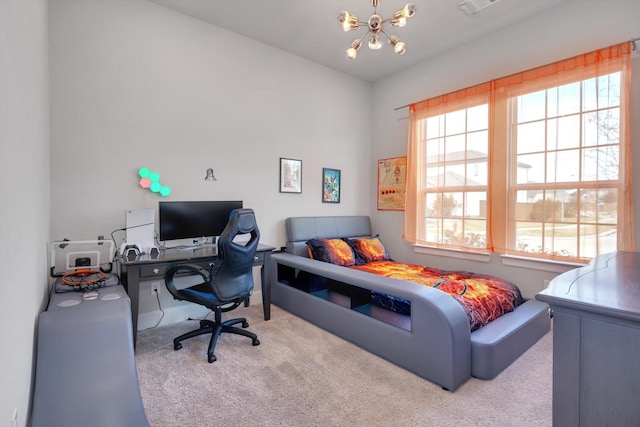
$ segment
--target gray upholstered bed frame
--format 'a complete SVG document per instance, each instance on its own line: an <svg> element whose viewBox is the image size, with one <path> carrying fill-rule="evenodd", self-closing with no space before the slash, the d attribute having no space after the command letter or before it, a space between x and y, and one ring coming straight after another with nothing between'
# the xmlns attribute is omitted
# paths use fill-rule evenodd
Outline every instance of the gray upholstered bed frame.
<svg viewBox="0 0 640 427"><path fill-rule="evenodd" d="M287 252L273 254L272 300L274 304L335 334L450 391L454 391L471 376L483 379L492 379L516 359L549 330L550 324L547 305L534 300L527 301L512 312L471 333L468 319L463 310L453 298L438 290L310 259L307 254L306 241L312 238L334 238L372 235L370 219L366 216L335 216L331 217L292 217L286 219ZM361 295L375 291L411 300L411 314L403 316L365 303ZM328 283L327 289L303 289L291 285L291 278L312 275ZM332 284L340 287L338 292L333 292Z"/></svg>

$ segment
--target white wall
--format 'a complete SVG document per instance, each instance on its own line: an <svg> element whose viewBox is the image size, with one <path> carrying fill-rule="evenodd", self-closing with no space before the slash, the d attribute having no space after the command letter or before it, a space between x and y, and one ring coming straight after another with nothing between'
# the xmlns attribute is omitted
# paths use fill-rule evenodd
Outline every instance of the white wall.
<svg viewBox="0 0 640 427"><path fill-rule="evenodd" d="M576 0L447 52L431 60L375 83L373 88L372 155L373 160L407 155L408 109L393 110L398 107L562 59L614 44L640 36L640 29L637 18L640 14L640 3L636 0L620 0L600 1ZM451 258L428 256L415 254L411 245L402 240L403 212L377 211L375 197L371 201L372 221L394 257L404 260L435 265L447 269L463 269L494 274L513 280L521 287L526 297L531 298L544 287L544 281L556 275L548 272L505 267L497 256L492 256L489 263L456 260ZM640 110L639 88L640 84L640 60L635 59L632 65L635 69L632 105L632 117L637 117ZM640 125L633 122L634 163L640 164ZM634 175L636 211L640 211L640 175L635 167ZM375 189L377 173L372 169L370 179ZM636 237L640 226L637 219Z"/></svg>
<svg viewBox="0 0 640 427"><path fill-rule="evenodd" d="M11 426L15 410L17 410L17 426L25 426L28 419L30 395L33 375L36 321L38 314L44 307L47 295L46 259L46 243L49 237L49 141L47 35L47 0L0 0L0 192L2 199L0 206L0 309L0 426Z"/></svg>
<svg viewBox="0 0 640 427"><path fill-rule="evenodd" d="M370 140L369 117L370 85L291 55L145 1L78 1L55 0L50 5L52 161L52 238L91 239L124 226L124 208L156 207L161 197L137 186L137 169L144 166L161 174L161 183L172 188L171 200L241 199L255 210L264 242L280 247L284 242L283 218L290 215L367 213L371 198L369 175ZM303 160L302 194L285 194L278 191L280 156ZM321 172L323 167L342 169L342 202L338 205L321 204ZM218 182L204 182L205 170L212 166Z"/></svg>
<svg viewBox="0 0 640 427"><path fill-rule="evenodd" d="M124 227L125 208L156 208L161 197L138 186L137 170L143 166L161 173L161 183L172 187L171 197L162 200L212 200L239 199L255 210L263 242L279 248L285 244L284 220L287 216L368 214L371 202L370 115L371 85L359 80L146 1L53 0L50 5L52 212L51 238L93 239ZM279 193L279 157L302 159L302 194ZM323 166L342 170L341 204L321 203ZM158 307L156 300L147 301L152 295L146 284L141 291L141 312ZM206 168L213 167L218 181L204 182ZM115 236L120 244L125 233L117 232ZM170 298L162 306L174 304Z"/></svg>

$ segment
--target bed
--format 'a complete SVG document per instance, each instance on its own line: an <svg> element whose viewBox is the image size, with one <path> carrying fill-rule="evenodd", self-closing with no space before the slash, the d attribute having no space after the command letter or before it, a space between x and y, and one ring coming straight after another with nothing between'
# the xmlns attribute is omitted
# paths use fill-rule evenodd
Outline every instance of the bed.
<svg viewBox="0 0 640 427"><path fill-rule="evenodd" d="M390 259L382 243L376 247L369 216L331 216L327 217L290 217L285 220L287 235L286 252L272 254L272 303L377 355L451 391L455 390L472 376L483 379L492 379L514 361L551 328L547 305L535 300L524 300L514 284L493 277L464 272L446 272L429 267L406 264L401 268ZM474 320L475 309L460 297L459 293L475 295L477 284L487 280L500 284L507 296L497 297L503 306L498 309L491 303L478 311L486 311L490 315ZM326 243L327 239L343 240L347 246L336 245L333 251L313 246L315 242ZM360 251L354 249L354 243L366 242L370 247L362 259ZM426 273L411 280L405 266ZM349 248L357 262L350 261Z"/></svg>

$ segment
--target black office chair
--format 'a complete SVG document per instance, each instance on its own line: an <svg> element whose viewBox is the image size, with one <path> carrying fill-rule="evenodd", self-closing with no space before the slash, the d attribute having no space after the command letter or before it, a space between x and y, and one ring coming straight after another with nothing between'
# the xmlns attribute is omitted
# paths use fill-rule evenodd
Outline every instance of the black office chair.
<svg viewBox="0 0 640 427"><path fill-rule="evenodd" d="M259 231L252 209L237 209L231 212L228 222L218 241L218 259L208 271L198 265L186 264L171 267L165 274L166 287L175 299L193 302L210 308L215 314L214 321L206 319L200 321L200 328L182 335L174 339L174 351L183 347L180 341L203 334L212 333L208 351L209 364L217 360L214 352L218 338L223 331L246 336L252 339L253 347L260 344L256 334L234 326L240 323L243 329L249 326L245 318L238 318L222 322L222 313L233 310L248 300L254 285L253 278L253 262L259 239ZM177 289L174 284L174 277L177 273L200 275L204 282L182 289ZM237 242L233 239L240 234L250 234L248 241Z"/></svg>

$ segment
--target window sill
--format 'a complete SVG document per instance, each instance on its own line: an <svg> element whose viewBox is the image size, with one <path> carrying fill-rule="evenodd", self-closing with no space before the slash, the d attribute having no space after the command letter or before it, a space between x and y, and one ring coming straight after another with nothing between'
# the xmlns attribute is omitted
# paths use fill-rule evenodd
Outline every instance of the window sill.
<svg viewBox="0 0 640 427"><path fill-rule="evenodd" d="M521 256L507 255L501 255L501 258L503 265L507 266L538 270L556 273L563 273L572 269L585 266L585 264L570 262L564 262L525 257Z"/></svg>
<svg viewBox="0 0 640 427"><path fill-rule="evenodd" d="M454 249L437 248L437 247L418 245L413 245L414 249L414 252L423 254L468 260L487 263L489 262L491 255L490 253L485 253L466 251Z"/></svg>
<svg viewBox="0 0 640 427"><path fill-rule="evenodd" d="M519 256L509 255L504 254L500 256L503 265L513 267L557 273L563 273L572 269L585 266L587 264L568 262L564 262ZM417 253L480 262L488 263L492 254L453 249L449 249L420 245L413 245L414 252Z"/></svg>

